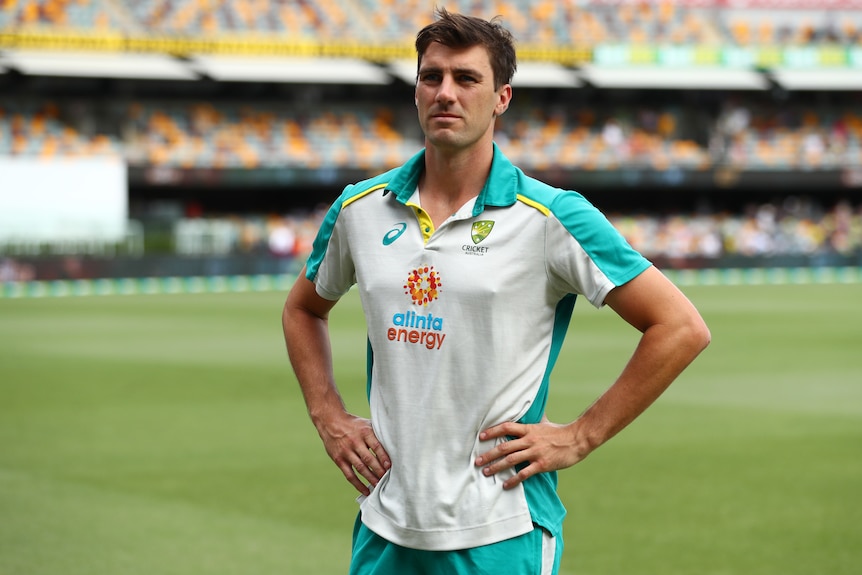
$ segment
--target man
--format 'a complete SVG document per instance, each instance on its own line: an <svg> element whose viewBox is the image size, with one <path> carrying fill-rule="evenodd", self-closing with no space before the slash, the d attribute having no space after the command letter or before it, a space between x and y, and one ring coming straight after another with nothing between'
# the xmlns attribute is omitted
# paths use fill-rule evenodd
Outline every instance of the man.
<svg viewBox="0 0 862 575"><path fill-rule="evenodd" d="M330 457L360 494L360 513L354 529L351 574L556 574L561 557L564 509L556 492L556 471L574 465L622 429L653 402L709 342L710 333L696 310L677 288L626 243L605 218L578 193L555 189L527 176L509 162L493 142L495 118L505 112L513 98L510 82L517 64L511 36L499 23L438 11L438 19L417 34L418 72L414 97L426 147L403 166L346 188L324 220L306 266L288 296L282 316L287 348L311 418ZM579 417L566 425L553 423L543 416L550 378L578 293L597 307L607 305L643 334L618 380ZM347 413L334 381L326 317L337 300L357 284L368 326L368 389L370 421Z"/></svg>

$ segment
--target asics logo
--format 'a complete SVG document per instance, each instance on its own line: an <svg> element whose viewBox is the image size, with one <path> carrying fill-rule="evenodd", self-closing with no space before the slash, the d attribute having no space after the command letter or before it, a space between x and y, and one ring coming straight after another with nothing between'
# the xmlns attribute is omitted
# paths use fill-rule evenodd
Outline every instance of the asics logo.
<svg viewBox="0 0 862 575"><path fill-rule="evenodd" d="M407 224L401 221L385 234L382 241L383 245L387 246L391 244L399 238L407 228Z"/></svg>

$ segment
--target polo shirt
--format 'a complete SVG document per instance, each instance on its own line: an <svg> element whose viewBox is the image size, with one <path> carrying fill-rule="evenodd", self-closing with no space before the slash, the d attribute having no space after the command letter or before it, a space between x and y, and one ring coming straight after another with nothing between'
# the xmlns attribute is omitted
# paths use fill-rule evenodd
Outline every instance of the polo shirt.
<svg viewBox="0 0 862 575"><path fill-rule="evenodd" d="M346 188L329 210L316 237L306 272L321 297L336 301L356 284L366 318L368 341L368 396L372 426L393 464L367 498L359 498L362 523L382 537L405 547L429 550L463 549L496 542L531 531L534 523L561 537L565 510L556 493L556 472L537 474L513 489L503 490L502 483L517 472L512 469L487 478L473 461L495 444L478 438L481 430L504 421L540 422L547 400L550 375L561 348L578 294L600 308L608 291L633 279L650 265L580 193L554 188L522 173L495 146L491 169L482 192L436 228L421 207L417 186L424 166L424 149L400 167Z"/></svg>

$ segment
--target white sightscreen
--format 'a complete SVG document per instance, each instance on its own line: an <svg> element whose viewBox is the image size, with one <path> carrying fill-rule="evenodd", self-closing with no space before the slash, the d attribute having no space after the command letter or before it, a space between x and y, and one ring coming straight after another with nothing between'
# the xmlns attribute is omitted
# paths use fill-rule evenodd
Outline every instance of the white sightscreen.
<svg viewBox="0 0 862 575"><path fill-rule="evenodd" d="M0 158L0 241L36 241L49 242L75 240L119 241L124 237L128 219L127 168L122 159L102 158L47 160L31 158Z"/></svg>

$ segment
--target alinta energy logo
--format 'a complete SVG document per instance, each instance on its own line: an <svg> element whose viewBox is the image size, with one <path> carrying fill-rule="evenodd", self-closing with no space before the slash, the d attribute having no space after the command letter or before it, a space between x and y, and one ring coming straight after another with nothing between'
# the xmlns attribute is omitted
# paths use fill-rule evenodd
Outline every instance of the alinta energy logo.
<svg viewBox="0 0 862 575"><path fill-rule="evenodd" d="M481 220L473 223L471 229L471 238L474 245L465 244L461 246L462 252L466 255L484 256L490 249L486 246L478 246L482 241L486 239L493 229L495 222L492 220Z"/></svg>
<svg viewBox="0 0 862 575"><path fill-rule="evenodd" d="M404 285L405 293L410 295L415 305L427 306L431 302L438 298L442 284L439 273L434 270L433 266L424 266L411 271Z"/></svg>
<svg viewBox="0 0 862 575"><path fill-rule="evenodd" d="M410 344L424 345L429 350L440 350L446 335L443 331L443 318L429 313L423 314L409 309L404 312L395 313L392 318L392 327L388 327L387 334L389 341ZM442 286L440 274L431 266L426 265L413 269L408 275L404 285L405 294L409 296L412 305L426 308L440 297Z"/></svg>

